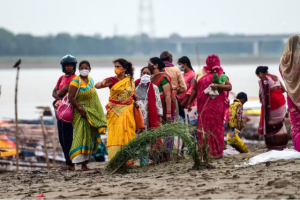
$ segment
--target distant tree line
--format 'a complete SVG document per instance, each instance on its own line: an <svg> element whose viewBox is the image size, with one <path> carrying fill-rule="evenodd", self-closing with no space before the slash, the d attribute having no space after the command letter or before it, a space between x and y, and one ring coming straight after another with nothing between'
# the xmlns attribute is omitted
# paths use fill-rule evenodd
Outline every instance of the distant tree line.
<svg viewBox="0 0 300 200"><path fill-rule="evenodd" d="M161 38L151 39L146 35L128 37L122 36L109 37L103 38L99 36L88 36L80 35L72 36L66 33L58 34L54 36L42 36L44 37L33 36L29 34L14 34L7 30L0 28L0 56L60 56L68 53L76 55L89 55L93 56L118 55L149 55L160 52L164 50L168 50L172 52L176 52L176 45L167 42L168 38ZM201 54L208 54L212 53L223 54L252 54L253 48L252 43L216 43L212 44L183 44L182 49L182 54L188 55L195 54L195 46L198 46L199 52ZM281 54L285 45L281 42L266 42L261 44L261 52L264 54ZM176 34L169 37L178 37Z"/></svg>

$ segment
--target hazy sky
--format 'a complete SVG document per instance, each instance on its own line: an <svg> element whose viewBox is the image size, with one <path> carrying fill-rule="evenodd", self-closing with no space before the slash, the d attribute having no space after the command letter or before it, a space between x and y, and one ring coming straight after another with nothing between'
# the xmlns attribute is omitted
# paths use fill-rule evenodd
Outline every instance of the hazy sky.
<svg viewBox="0 0 300 200"><path fill-rule="evenodd" d="M168 36L173 33L177 33L183 36L194 36L203 35L220 32L226 33L259 34L296 33L300 33L300 18L299 14L300 0L152 0L155 29L155 36ZM36 35L41 35L56 34L60 32L67 32L73 35L77 34L110 36L116 33L119 35L135 35L138 31L138 25L139 7L140 1L149 1L147 0L0 0L1 11L0 12L0 27L3 27L15 33L30 33Z"/></svg>

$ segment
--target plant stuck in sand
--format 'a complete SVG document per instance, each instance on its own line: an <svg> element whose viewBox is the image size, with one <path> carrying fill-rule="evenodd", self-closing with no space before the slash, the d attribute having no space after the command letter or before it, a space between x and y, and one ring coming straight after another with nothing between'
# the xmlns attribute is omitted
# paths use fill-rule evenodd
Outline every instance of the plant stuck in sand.
<svg viewBox="0 0 300 200"><path fill-rule="evenodd" d="M156 129L150 130L142 133L128 143L120 150L118 152L108 164L107 166L107 170L113 173L123 166L131 159L139 159L144 156L149 154L154 155L158 155L157 158L168 150L165 147L151 151L151 144L153 144L157 141L161 139L165 139L166 140L175 136L177 136L181 138L187 148L188 154L194 161L194 165L197 167L200 163L199 148L198 150L197 142L194 136L189 133L189 129L190 127L184 124L176 123L167 124L160 127Z"/></svg>

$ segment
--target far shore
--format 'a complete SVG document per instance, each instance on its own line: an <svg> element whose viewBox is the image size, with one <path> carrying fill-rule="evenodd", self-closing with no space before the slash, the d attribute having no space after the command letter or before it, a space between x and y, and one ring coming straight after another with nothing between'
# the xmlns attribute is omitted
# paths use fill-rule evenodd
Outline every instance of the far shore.
<svg viewBox="0 0 300 200"><path fill-rule="evenodd" d="M37 57L19 56L21 57L13 56L0 56L0 69L10 69L18 59L22 59L22 65L21 63L22 68L57 68L60 64L61 57L56 56L52 56L46 57L45 56ZM280 55L269 55L261 56L257 57L248 55L219 55L221 60L222 65L262 65L279 64ZM112 66L112 62L114 59L122 57L133 63L134 66L146 66L148 61L151 56L126 56L77 56L78 63L83 60L88 60L92 66L101 67L105 67ZM191 60L193 66L199 66L197 56L193 55L187 55ZM200 66L204 66L206 57L200 56L199 60L200 62ZM173 63L175 63L180 56L174 55L174 59Z"/></svg>

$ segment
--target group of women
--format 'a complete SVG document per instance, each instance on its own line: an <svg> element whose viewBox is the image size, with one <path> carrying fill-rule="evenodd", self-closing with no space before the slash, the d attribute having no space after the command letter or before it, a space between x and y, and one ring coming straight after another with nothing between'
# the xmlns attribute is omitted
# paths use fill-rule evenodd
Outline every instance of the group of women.
<svg viewBox="0 0 300 200"><path fill-rule="evenodd" d="M68 97L74 108L73 124L74 132L73 140L69 155L73 163L81 163L83 170L90 170L86 165L92 152L97 150L101 139L101 134L105 134L105 129L108 128L107 150L110 161L122 147L139 134L146 130L157 128L163 124L173 122L176 106L190 110L192 106L197 106L198 114L197 124L198 128L197 139L200 147L205 137L208 144L210 155L215 158L223 157L224 141L224 119L228 109L228 94L232 87L228 78L223 85L212 84L214 73L220 75L224 73L219 57L211 53L206 60L206 66L196 74L192 68L190 60L185 56L178 60L187 88L184 94L174 95L170 77L165 71L165 63L158 57L149 58L148 65L142 69L138 80L134 81L133 74L134 70L132 64L124 59L118 59L113 62L115 75L95 84L92 78L88 76L91 69L89 62L83 60L79 65L80 75L73 78L68 89ZM292 36L288 41L280 63L280 70L287 89L281 84L278 77L268 73L268 68L262 66L257 68L256 73L260 79L260 99L262 103L262 111L259 132L264 135L267 148L272 149L284 149L287 144L287 133L284 123L286 101L283 94L286 90L288 94L287 100L292 124L291 131L296 150L300 151L300 141L298 135L300 131L300 108L300 75L300 44L298 36ZM106 107L107 112L105 116L95 89L108 88L110 89L109 101ZM137 128L134 115L134 108L139 108L143 116L145 128L141 129ZM207 88L219 91L219 95L213 98L206 92ZM146 155L145 159L141 159L141 164L147 164L149 160ZM135 164L132 159L127 165Z"/></svg>

